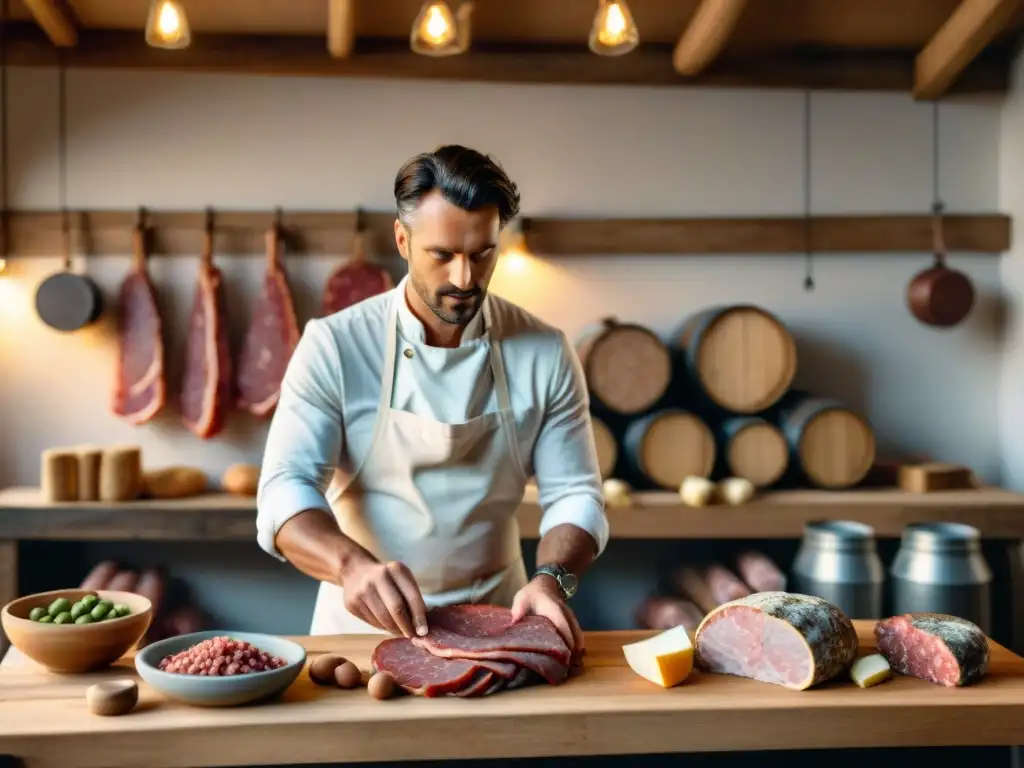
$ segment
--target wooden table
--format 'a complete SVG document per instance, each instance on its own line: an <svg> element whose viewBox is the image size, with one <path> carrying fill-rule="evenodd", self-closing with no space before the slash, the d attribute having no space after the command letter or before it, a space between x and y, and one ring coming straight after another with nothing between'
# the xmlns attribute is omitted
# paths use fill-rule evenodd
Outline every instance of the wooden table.
<svg viewBox="0 0 1024 768"><path fill-rule="evenodd" d="M0 668L0 754L15 756L34 768L117 768L135 766L154 768L471 758L534 757L898 746L979 746L1024 744L1024 659L994 645L990 675L977 686L951 690L905 677L862 691L846 681L802 692L738 678L698 673L678 688L663 690L636 676L624 663L620 645L650 634L643 632L590 633L585 673L558 687L539 686L474 700L401 697L378 703L363 690L345 691L316 687L303 674L276 703L229 709L197 709L165 700L143 684L138 709L125 717L103 718L89 714L84 701L85 688L98 680L133 674L130 660L124 658L114 670L74 677L48 674L34 665ZM312 652L337 651L364 667L379 636L297 638ZM857 622L864 652L872 651L871 622Z"/></svg>

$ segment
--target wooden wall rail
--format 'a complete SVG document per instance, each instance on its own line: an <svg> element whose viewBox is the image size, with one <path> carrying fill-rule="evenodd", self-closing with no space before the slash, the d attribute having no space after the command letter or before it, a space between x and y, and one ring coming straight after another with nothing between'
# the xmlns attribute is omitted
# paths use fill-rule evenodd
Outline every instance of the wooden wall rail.
<svg viewBox="0 0 1024 768"><path fill-rule="evenodd" d="M845 216L742 218L569 218L539 217L526 219L523 224L528 246L534 254L545 256L633 254L759 254L804 253L809 243L813 253L879 253L928 252L932 245L930 215ZM286 246L292 253L335 254L349 252L356 220L355 212L313 212L284 210L282 217ZM71 212L72 256L124 255L131 251L131 230L137 219L137 211L96 210ZM944 219L948 250L970 253L1002 253L1011 248L1011 219L1003 214L950 215ZM10 211L11 256L54 256L60 253L62 220L59 211ZM194 256L200 251L205 215L203 211L148 211L154 254ZM216 253L245 255L263 253L265 229L274 221L272 211L214 211ZM382 253L393 253L393 213L372 211L365 216L373 247Z"/></svg>
<svg viewBox="0 0 1024 768"><path fill-rule="evenodd" d="M911 92L915 78L915 51L863 51L819 48L777 53L765 52L716 58L712 65L687 78L673 68L673 44L645 43L628 56L608 58L592 55L584 45L475 43L466 55L433 59L411 53L407 39L358 38L344 57L332 56L325 46L323 35L240 35L206 34L195 36L190 47L172 54L148 47L138 31L79 29L76 47L62 49L67 66L100 69L147 69L263 75L364 77L548 84L802 88L845 90L877 90ZM1006 93L1009 87L1009 53L1001 49L983 51L967 64L948 90L951 94ZM56 66L58 51L33 23L10 23L8 61L15 66Z"/></svg>

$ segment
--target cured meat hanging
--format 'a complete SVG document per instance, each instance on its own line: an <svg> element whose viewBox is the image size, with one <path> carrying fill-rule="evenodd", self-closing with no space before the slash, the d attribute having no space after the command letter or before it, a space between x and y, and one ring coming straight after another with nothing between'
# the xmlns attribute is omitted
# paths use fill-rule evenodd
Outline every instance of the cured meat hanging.
<svg viewBox="0 0 1024 768"><path fill-rule="evenodd" d="M280 259L279 245L281 240L280 217L280 212L266 234L267 265L260 296L254 309L236 368L237 374L238 407L259 418L266 418L273 412L279 399L281 386L288 364L300 338L300 331L288 279Z"/></svg>
<svg viewBox="0 0 1024 768"><path fill-rule="evenodd" d="M365 215L360 209L356 215L356 228L351 255L347 262L336 268L329 276L326 283L322 303L322 316L329 315L393 288L394 283L389 273L380 266L367 261L365 257Z"/></svg>
<svg viewBox="0 0 1024 768"><path fill-rule="evenodd" d="M213 243L213 214L208 210L207 215L202 253L188 330L185 361L180 393L180 406L184 423L194 434L203 439L211 439L223 429L233 398L232 368L222 274L212 261Z"/></svg>
<svg viewBox="0 0 1024 768"><path fill-rule="evenodd" d="M444 696L475 697L545 681L554 685L563 683L569 674L570 650L550 621L541 617L528 616L513 624L510 610L501 607L485 605L461 605L431 609L427 615L430 632L424 637L387 639L378 645L372 656L373 670L389 672L399 687L410 693L427 697Z"/></svg>
<svg viewBox="0 0 1024 768"><path fill-rule="evenodd" d="M147 269L147 231L144 211L140 210L138 222L133 232L133 260L131 269L121 284L118 295L116 329L118 343L113 404L113 412L133 425L149 423L166 405L165 345L163 324L155 290Z"/></svg>

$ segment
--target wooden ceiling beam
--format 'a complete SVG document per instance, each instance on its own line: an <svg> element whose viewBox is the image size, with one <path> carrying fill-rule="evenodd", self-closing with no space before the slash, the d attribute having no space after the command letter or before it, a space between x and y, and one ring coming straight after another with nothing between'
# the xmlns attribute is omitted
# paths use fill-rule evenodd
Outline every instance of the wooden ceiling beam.
<svg viewBox="0 0 1024 768"><path fill-rule="evenodd" d="M327 43L328 50L333 58L346 58L351 54L355 40L354 0L329 0Z"/></svg>
<svg viewBox="0 0 1024 768"><path fill-rule="evenodd" d="M703 0L673 50L673 67L679 74L692 77L706 68L725 46L745 8L746 0Z"/></svg>
<svg viewBox="0 0 1024 768"><path fill-rule="evenodd" d="M63 47L74 47L78 41L78 25L70 9L64 0L23 0L23 2L39 26L46 34L54 46Z"/></svg>
<svg viewBox="0 0 1024 768"><path fill-rule="evenodd" d="M68 50L64 58L69 67L100 69L149 69L165 71L208 72L305 77L362 77L546 84L663 86L668 87L723 87L838 90L871 90L909 92L913 84L913 52L816 51L768 52L758 55L722 57L710 68L691 78L683 78L672 66L672 45L645 44L626 57L611 58L594 56L583 45L573 46L477 43L464 55L434 59L411 53L407 38L386 40L359 38L346 59L333 58L324 46L323 36L273 35L196 35L188 49L170 52L151 49L137 31L81 30L77 47ZM974 59L952 85L954 92L1006 94L1009 86L1009 63L1004 51L992 51ZM33 23L10 23L8 62L15 66L57 66L56 50Z"/></svg>
<svg viewBox="0 0 1024 768"><path fill-rule="evenodd" d="M1020 5L1020 0L963 0L953 13L916 57L915 64L914 98L922 100L933 100L941 97L961 73L1007 25Z"/></svg>

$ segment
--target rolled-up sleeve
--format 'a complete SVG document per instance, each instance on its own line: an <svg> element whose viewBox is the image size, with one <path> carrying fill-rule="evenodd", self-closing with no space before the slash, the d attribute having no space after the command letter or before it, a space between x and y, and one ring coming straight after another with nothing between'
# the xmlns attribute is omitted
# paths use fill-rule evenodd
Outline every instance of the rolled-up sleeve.
<svg viewBox="0 0 1024 768"><path fill-rule="evenodd" d="M534 449L533 462L540 503L543 513L539 530L541 537L558 525L570 524L587 531L597 544L597 556L605 550L609 536L609 527L607 519L589 409L589 398L581 365L564 334L560 332L553 373L550 384L548 405Z"/></svg>
<svg viewBox="0 0 1024 768"><path fill-rule="evenodd" d="M323 320L314 319L308 322L289 362L282 384L280 398L270 425L263 458L257 494L257 540L260 548L282 561L286 560L275 546L276 534L289 519L308 509L331 510L325 494L338 464L343 446L343 427L342 414L343 386L337 346Z"/></svg>

